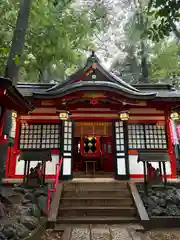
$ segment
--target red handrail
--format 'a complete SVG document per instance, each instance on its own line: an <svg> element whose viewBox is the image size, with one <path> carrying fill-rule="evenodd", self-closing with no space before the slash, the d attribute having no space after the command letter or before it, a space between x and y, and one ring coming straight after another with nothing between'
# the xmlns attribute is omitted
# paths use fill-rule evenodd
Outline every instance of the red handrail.
<svg viewBox="0 0 180 240"><path fill-rule="evenodd" d="M50 207L50 203L51 195L52 192L56 192L57 184L58 186L59 178L60 174L63 160L63 157L61 157L60 160L60 162L56 164L56 171L55 180L53 184L53 188L52 189L48 189L47 203L46 210L46 214L48 217Z"/></svg>

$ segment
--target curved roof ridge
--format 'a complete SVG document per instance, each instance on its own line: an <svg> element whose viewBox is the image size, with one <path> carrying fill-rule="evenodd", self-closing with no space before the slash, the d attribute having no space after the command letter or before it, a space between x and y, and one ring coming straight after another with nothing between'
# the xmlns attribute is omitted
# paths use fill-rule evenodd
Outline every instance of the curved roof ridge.
<svg viewBox="0 0 180 240"><path fill-rule="evenodd" d="M66 84L63 88L54 90L54 91L43 93L48 97L56 97L66 93L72 92L76 89L87 87L94 88L92 89L98 90L97 87L99 87L103 89L106 88L111 88L111 92L113 88L113 91L120 92L119 90L121 90L126 96L126 94L130 94L132 96L142 98L152 98L156 97L157 93L155 92L140 92L142 91L136 92L131 89L125 87L116 83L103 81L94 81L96 82L88 81L80 81L82 82L77 82L72 84L71 86L67 85ZM38 95L42 96L44 94L42 93L34 93L34 95Z"/></svg>
<svg viewBox="0 0 180 240"><path fill-rule="evenodd" d="M103 81L93 81L95 82L89 81L86 81L82 82L78 82L73 84L73 87L84 85L91 85L89 84L97 85L101 85L105 86L108 85L106 86L117 87L119 89L131 92L133 94L135 94L133 90L134 89L129 89L125 87L127 86L120 86L116 83ZM136 95L155 95L158 93L154 92L143 92L139 90L136 93ZM65 86L66 89L69 86Z"/></svg>

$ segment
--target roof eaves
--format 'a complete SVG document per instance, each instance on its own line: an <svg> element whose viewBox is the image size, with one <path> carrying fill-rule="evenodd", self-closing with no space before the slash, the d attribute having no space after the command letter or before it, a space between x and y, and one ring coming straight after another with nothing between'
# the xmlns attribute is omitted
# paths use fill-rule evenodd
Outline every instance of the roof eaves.
<svg viewBox="0 0 180 240"><path fill-rule="evenodd" d="M72 84L71 87L67 86L65 86L65 87L45 94L41 93L43 94L34 93L35 96L38 97L38 94L40 98L41 97L44 96L56 98L57 96L61 96L61 95L76 91L77 90L81 90L79 91L86 90L98 90L98 88L102 90L111 90L118 92L118 93L123 92L127 95L128 94L132 96L132 98L152 98L156 97L156 94L158 93L148 92L136 92L121 85L121 86L116 83L108 82L101 82L103 81L96 82L98 81L93 82L89 81L91 82L85 81L87 82L80 82Z"/></svg>

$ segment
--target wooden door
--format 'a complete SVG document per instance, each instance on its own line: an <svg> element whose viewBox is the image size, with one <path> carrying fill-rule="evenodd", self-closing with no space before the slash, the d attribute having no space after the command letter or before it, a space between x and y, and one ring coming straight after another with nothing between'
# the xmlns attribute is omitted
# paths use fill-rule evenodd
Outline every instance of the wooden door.
<svg viewBox="0 0 180 240"><path fill-rule="evenodd" d="M112 141L112 137L103 137L102 146L102 153L103 161L104 171L107 172L114 172L114 165L113 152Z"/></svg>

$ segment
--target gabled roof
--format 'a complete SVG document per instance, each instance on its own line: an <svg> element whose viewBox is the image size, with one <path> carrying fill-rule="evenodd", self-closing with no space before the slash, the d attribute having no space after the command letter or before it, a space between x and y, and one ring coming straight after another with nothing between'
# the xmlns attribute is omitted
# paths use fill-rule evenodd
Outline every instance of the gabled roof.
<svg viewBox="0 0 180 240"><path fill-rule="evenodd" d="M30 102L26 100L16 87L13 84L12 86L12 81L6 78L0 77L0 104L2 104L5 108L10 109L23 113L30 111L31 111L35 108L34 107Z"/></svg>
<svg viewBox="0 0 180 240"><path fill-rule="evenodd" d="M115 92L131 98L138 99L152 99L156 97L157 93L150 91L150 92L138 90L138 89L132 86L108 71L100 64L97 58L94 53L88 59L86 66L78 71L72 75L63 83L57 85L45 91L37 91L33 94L35 98L57 98L76 91L80 91L97 90ZM92 75L96 75L96 80L93 80Z"/></svg>
<svg viewBox="0 0 180 240"><path fill-rule="evenodd" d="M89 57L86 66L73 74L64 82L59 84L52 84L30 83L21 83L17 86L22 95L27 97L31 97L47 99L60 97L73 92L82 91L99 91L108 91L121 94L130 98L137 99L148 99L164 101L164 100L171 101L180 101L180 91L175 89L172 85L166 84L139 84L131 85L122 80L112 73L107 71L100 63L96 56L94 55ZM92 80L92 75L95 71L96 76L96 80ZM96 63L96 69L92 69L93 63Z"/></svg>

